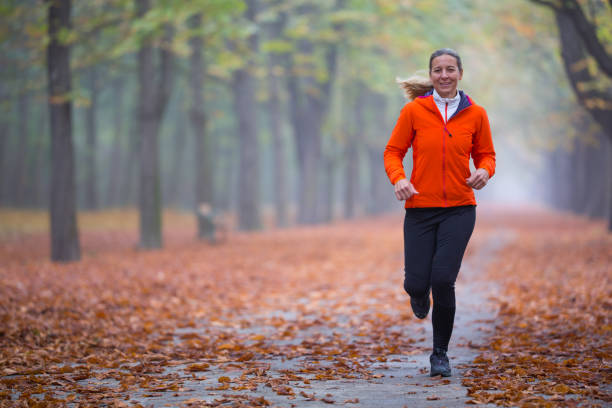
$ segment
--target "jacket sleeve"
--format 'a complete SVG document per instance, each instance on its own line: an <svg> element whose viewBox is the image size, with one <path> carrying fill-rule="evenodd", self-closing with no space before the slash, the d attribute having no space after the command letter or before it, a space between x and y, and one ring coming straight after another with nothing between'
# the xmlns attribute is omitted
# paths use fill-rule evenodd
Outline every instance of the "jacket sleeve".
<svg viewBox="0 0 612 408"><path fill-rule="evenodd" d="M489 121L485 110L483 108L482 113L480 126L475 135L472 151L472 156L474 164L477 169L481 168L485 169L489 174L489 178L494 176L496 164L496 156L493 144Z"/></svg>
<svg viewBox="0 0 612 408"><path fill-rule="evenodd" d="M392 184L406 177L404 170L402 161L408 149L411 145L414 133L411 115L407 103L400 113L400 114L383 154L385 170Z"/></svg>

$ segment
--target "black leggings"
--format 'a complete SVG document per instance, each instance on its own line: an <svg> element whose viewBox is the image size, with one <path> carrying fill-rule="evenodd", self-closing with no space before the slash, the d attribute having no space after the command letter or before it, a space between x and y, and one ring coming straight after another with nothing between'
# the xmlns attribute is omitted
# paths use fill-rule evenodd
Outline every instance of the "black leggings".
<svg viewBox="0 0 612 408"><path fill-rule="evenodd" d="M433 297L432 323L433 327L433 343L435 348L440 348L447 350L453 327L455 311L455 283L465 250L474 228L476 212L474 205L444 208L407 208L404 223L404 238L405 270L404 289L412 297L421 298L428 295L431 287Z"/></svg>

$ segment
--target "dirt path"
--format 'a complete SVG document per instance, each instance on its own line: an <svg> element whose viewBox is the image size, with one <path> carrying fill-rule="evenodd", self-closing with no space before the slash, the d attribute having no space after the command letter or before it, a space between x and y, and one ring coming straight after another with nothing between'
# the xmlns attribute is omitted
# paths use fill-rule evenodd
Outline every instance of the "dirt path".
<svg viewBox="0 0 612 408"><path fill-rule="evenodd" d="M317 407L335 405L362 407L464 407L470 399L461 383L465 365L470 363L478 353L476 349L492 331L492 323L496 313L495 306L488 300L497 290L494 284L482 279L482 273L500 248L511 239L510 233L501 230L490 235L465 259L457 286L458 306L454 332L449 354L453 368L453 376L449 378L430 378L428 374L431 337L431 315L423 321L412 320L398 329L401 334L413 341L409 350L386 356L385 361L372 364L366 378L302 382L298 380L292 384L293 395L279 395L278 388L267 386L265 381L254 389L230 392L210 390L219 385L219 377L235 377L241 375L241 369L232 370L222 369L207 371L205 380L184 381L181 393L165 392L153 397L133 396L132 401L158 407L189 403L196 405L205 404L227 406L240 395L245 397L244 401L253 403L253 396L262 397L273 406L284 407ZM294 359L274 358L261 363L265 367L269 364L267 375L270 379L282 377L284 373L299 373L300 369L319 359L311 356L302 356ZM315 331L307 330L291 339L291 344L297 344L322 334L326 336L342 334L350 336L352 331L340 328L332 331L319 328ZM250 335L270 335L265 327L250 327L248 331ZM297 319L297 316L284 315L285 319ZM174 371L178 376L181 372L181 368ZM410 308L406 301L405 307Z"/></svg>

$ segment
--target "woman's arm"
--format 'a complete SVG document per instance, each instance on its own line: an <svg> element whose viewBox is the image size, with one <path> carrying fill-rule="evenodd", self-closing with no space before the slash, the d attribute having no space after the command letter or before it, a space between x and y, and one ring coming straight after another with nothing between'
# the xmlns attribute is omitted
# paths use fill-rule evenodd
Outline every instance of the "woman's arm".
<svg viewBox="0 0 612 408"><path fill-rule="evenodd" d="M471 154L475 165L476 169L483 169L487 171L485 183L495 174L496 160L496 156L493 144L490 127L486 111L482 109L481 121L480 126L475 135ZM469 180L476 175L477 171L471 176Z"/></svg>
<svg viewBox="0 0 612 408"><path fill-rule="evenodd" d="M402 162L405 155L412 142L413 134L412 119L409 110L408 105L405 105L401 112L384 151L383 157L385 170L391 183L395 185L398 181L406 178Z"/></svg>

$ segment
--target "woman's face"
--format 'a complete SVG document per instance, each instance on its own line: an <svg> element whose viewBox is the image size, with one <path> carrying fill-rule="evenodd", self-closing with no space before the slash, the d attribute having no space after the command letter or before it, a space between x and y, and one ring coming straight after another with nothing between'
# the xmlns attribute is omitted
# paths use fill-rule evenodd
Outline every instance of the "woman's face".
<svg viewBox="0 0 612 408"><path fill-rule="evenodd" d="M441 97L447 98L451 98L456 95L458 82L462 77L462 72L459 70L456 58L450 55L444 54L433 59L430 74L430 78L433 84L434 88Z"/></svg>

